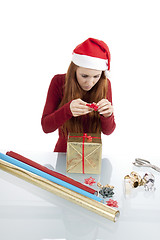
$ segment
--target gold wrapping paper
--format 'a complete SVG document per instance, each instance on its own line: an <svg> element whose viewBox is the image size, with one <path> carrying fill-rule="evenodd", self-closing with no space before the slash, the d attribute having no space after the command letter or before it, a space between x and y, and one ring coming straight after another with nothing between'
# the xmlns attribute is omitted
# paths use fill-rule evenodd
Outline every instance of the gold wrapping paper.
<svg viewBox="0 0 160 240"><path fill-rule="evenodd" d="M91 141L90 138L84 138L84 144L83 141L83 133L70 133L68 138L67 145L67 164L66 168L67 172L72 173L81 173L96 174L100 174L101 169L102 149L101 134L87 133L87 136L93 137ZM84 157L84 173L83 170L83 165L82 160L83 162L83 155ZM84 145L84 154L83 151L83 143Z"/></svg>
<svg viewBox="0 0 160 240"><path fill-rule="evenodd" d="M117 219L119 215L119 210L115 209L91 199L73 191L57 184L50 181L46 179L28 171L18 167L14 165L0 159L0 169L1 169L12 174L29 182L36 185L37 186L42 188L63 198L81 206L106 218L110 220L115 222Z"/></svg>

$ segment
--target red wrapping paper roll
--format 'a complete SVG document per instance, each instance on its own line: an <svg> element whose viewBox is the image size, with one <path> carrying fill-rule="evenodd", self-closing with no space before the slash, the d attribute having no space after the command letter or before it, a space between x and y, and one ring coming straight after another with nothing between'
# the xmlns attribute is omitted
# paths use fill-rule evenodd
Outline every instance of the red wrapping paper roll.
<svg viewBox="0 0 160 240"><path fill-rule="evenodd" d="M89 187L84 185L77 181L62 174L51 170L31 160L19 154L12 151L8 151L7 153L6 151L6 155L7 155L16 159L31 166L36 168L42 171L51 175L64 181L73 185L90 193L93 194L97 195L97 191Z"/></svg>

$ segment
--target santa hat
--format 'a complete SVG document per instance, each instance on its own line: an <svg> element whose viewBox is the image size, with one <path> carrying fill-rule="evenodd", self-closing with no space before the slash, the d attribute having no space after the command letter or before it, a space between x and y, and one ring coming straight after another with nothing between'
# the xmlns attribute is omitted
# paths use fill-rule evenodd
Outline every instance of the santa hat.
<svg viewBox="0 0 160 240"><path fill-rule="evenodd" d="M89 38L80 44L73 50L72 58L72 62L81 67L93 69L98 70L107 71L105 70L110 70L110 52L108 46L102 41L97 39L91 38Z"/></svg>

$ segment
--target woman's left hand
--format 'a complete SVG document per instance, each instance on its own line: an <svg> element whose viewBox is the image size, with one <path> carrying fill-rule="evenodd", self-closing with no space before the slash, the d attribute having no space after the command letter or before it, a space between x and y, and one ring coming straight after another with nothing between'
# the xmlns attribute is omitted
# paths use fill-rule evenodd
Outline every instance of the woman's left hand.
<svg viewBox="0 0 160 240"><path fill-rule="evenodd" d="M98 109L99 114L100 114L107 118L108 117L112 115L113 113L113 107L111 103L111 101L110 103L107 99L103 99L101 100L97 103Z"/></svg>

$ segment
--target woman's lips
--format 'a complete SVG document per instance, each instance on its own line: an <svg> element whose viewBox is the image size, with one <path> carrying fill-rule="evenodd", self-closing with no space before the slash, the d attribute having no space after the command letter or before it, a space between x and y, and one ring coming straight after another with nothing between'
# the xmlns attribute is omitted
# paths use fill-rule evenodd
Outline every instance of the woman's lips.
<svg viewBox="0 0 160 240"><path fill-rule="evenodd" d="M89 90L87 89L91 89L91 86L84 86L83 88Z"/></svg>

